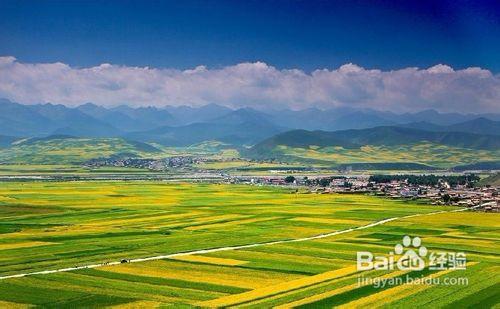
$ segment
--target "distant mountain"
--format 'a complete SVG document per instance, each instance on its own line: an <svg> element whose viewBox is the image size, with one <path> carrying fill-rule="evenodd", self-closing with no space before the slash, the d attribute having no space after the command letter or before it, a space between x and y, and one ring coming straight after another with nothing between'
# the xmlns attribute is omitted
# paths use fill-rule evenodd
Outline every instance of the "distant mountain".
<svg viewBox="0 0 500 309"><path fill-rule="evenodd" d="M251 108L242 108L237 110L229 112L222 116L207 120L207 122L221 124L226 124L233 125L247 123L252 123L256 125L263 124L261 123L272 124L273 122L271 116L265 113L255 110Z"/></svg>
<svg viewBox="0 0 500 309"><path fill-rule="evenodd" d="M486 118L490 120L499 121L500 119L500 114L471 114L449 113L441 113L434 110L426 110L418 112L398 114L393 112L370 110L366 110L365 112L372 114L391 121L395 123L402 124L424 122L442 126L449 126L451 125L469 121L478 118Z"/></svg>
<svg viewBox="0 0 500 309"><path fill-rule="evenodd" d="M0 134L12 136L30 136L46 134L57 128L57 125L51 120L30 108L30 106L18 104L4 99L0 99Z"/></svg>
<svg viewBox="0 0 500 309"><path fill-rule="evenodd" d="M97 118L102 117L103 114L109 113L109 110L101 106L88 102L88 103L83 104L76 107L78 110L90 116Z"/></svg>
<svg viewBox="0 0 500 309"><path fill-rule="evenodd" d="M187 117L181 116L182 112L177 111L177 115L175 115L166 108L146 107L142 107L134 108L124 105L108 109L95 105L91 103L87 103L78 107L78 109L93 117L108 123L125 132L143 131L152 129L163 126L173 126L184 125L193 122L189 115ZM207 106L196 109L189 107L180 107L179 110L184 108L191 112L193 110L203 115L203 110L207 110L211 108ZM208 111L208 112L205 117L212 114ZM200 117L193 116L192 118L198 118Z"/></svg>
<svg viewBox="0 0 500 309"><path fill-rule="evenodd" d="M106 109L106 108L90 103L86 103L77 107L77 109L86 114L99 120L107 123L124 132L152 129L152 125L145 120L139 119L135 119L119 111Z"/></svg>
<svg viewBox="0 0 500 309"><path fill-rule="evenodd" d="M384 126L369 129L336 131L335 132L315 131L295 130L282 133L265 140L253 147L251 152L262 154L266 152L271 151L278 146L286 146L298 148L307 148L311 146L327 147L328 146L339 146L345 148L358 148L365 145L392 146L413 144L421 142L426 142L471 149L500 150L500 136L455 132L435 132L390 126Z"/></svg>
<svg viewBox="0 0 500 309"><path fill-rule="evenodd" d="M327 113L316 108L310 108L299 111L287 110L274 110L266 112L272 117L272 121L278 125L289 128L294 129L306 129L310 130L319 129L325 129L326 125L333 119Z"/></svg>
<svg viewBox="0 0 500 309"><path fill-rule="evenodd" d="M335 122L330 126L330 130L360 129L369 128L380 126L384 126L396 124L394 121L383 118L377 115L364 112L354 112L337 118Z"/></svg>
<svg viewBox="0 0 500 309"><path fill-rule="evenodd" d="M437 132L441 131L442 132L446 132L446 126L436 125L436 124L425 121L417 121L419 122L414 122L397 125L400 127L420 130L431 131Z"/></svg>
<svg viewBox="0 0 500 309"><path fill-rule="evenodd" d="M133 132L124 136L129 139L138 140L148 142L154 142L168 146L187 146L209 140L216 140L230 144L241 145L252 145L271 135L284 131L284 129L268 123L257 123L245 122L243 123L226 124L212 123L195 123L184 126L174 127L162 127L152 130L140 132Z"/></svg>
<svg viewBox="0 0 500 309"><path fill-rule="evenodd" d="M412 113L408 113L397 115L393 115L395 121L400 123L421 122L423 121L444 126L466 121L470 120L478 116L473 115L467 115L456 113L440 113L434 110L425 110L420 112Z"/></svg>
<svg viewBox="0 0 500 309"><path fill-rule="evenodd" d="M170 106L165 107L165 110L169 112L176 120L176 125L185 125L200 122L206 122L213 119L224 116L234 110L215 104L209 104L204 106L198 107L180 106L176 107Z"/></svg>
<svg viewBox="0 0 500 309"><path fill-rule="evenodd" d="M349 118L363 117L364 115L357 116L357 114L362 112L355 109L342 107L343 108L333 108L325 110L321 110L317 108L310 108L298 111L288 110L270 111L265 113L270 115L273 122L282 126L294 129L319 130L333 131L345 128L347 123L348 128L352 128L353 123L358 128L365 128L365 125L372 126L374 123L364 124L357 124L359 123L349 121ZM366 119L362 122L373 122L373 121ZM378 124L386 124L385 122Z"/></svg>
<svg viewBox="0 0 500 309"><path fill-rule="evenodd" d="M350 128L365 128L380 125L385 125L392 124L393 122L373 114L350 108L334 108L325 110L321 110L316 108L311 108L297 111L287 110L272 111L268 113L271 116L272 122L281 126L295 129L322 130L332 131Z"/></svg>
<svg viewBox="0 0 500 309"><path fill-rule="evenodd" d="M104 136L115 135L120 133L117 129L110 125L87 115L77 110L61 105L46 104L40 105L23 105L11 102L7 100L0 100L0 134L15 136L40 136L53 133L53 132L78 134L84 136Z"/></svg>
<svg viewBox="0 0 500 309"><path fill-rule="evenodd" d="M59 127L51 133L55 134L72 135L90 137L102 137L117 136L122 132L111 125L107 123L94 118L82 112L77 109L69 108L63 105L54 105L49 103L47 104L30 106L31 109L41 115L50 120Z"/></svg>
<svg viewBox="0 0 500 309"><path fill-rule="evenodd" d="M427 123L431 126L448 126L473 120L479 117L486 118L490 120L494 120L500 117L498 114L476 115L470 114L466 115L455 113L442 113L432 110L421 111L423 112L398 114L391 112L378 111L369 109L356 109L343 107L324 110L313 108L298 111L284 110L268 112L273 122L279 125L296 129L335 131L339 130L373 128L371 127L398 125L404 126L408 124Z"/></svg>
<svg viewBox="0 0 500 309"><path fill-rule="evenodd" d="M222 140L232 143L250 145L289 129L298 129L332 131L352 129L363 129L384 126L397 126L428 131L477 133L482 134L498 134L498 121L493 120L500 115L492 114L480 116L451 113L445 114L430 110L417 113L398 114L367 109L357 109L346 107L341 107L324 110L313 108L298 111L290 110L275 110L269 109L265 111L246 108L234 110L215 104L210 104L200 107L180 106L176 107L168 106L163 108L153 107L140 107L136 108L124 105L112 108L107 108L90 103L83 104L75 108L52 104L22 105L3 99L0 103L0 135L20 137L37 137L55 134L85 137L133 137L143 141L160 141L165 144L184 145L191 141L202 142L205 138Z"/></svg>
<svg viewBox="0 0 500 309"><path fill-rule="evenodd" d="M500 135L500 121L496 121L492 120L482 117L475 119L451 125L447 126L442 126L427 122L424 121L405 124L400 126L404 127L423 130L429 131L440 132L460 132L482 134L496 135Z"/></svg>
<svg viewBox="0 0 500 309"><path fill-rule="evenodd" d="M248 108L243 108L225 114L225 115L210 119L205 122L199 122L181 126L164 126L151 130L139 132L135 132L125 135L126 138L143 141L159 143L163 145L176 146L187 146L209 140L217 140L226 143L236 145L252 145L270 136L287 130L287 129L276 125L269 120L270 116L264 113ZM208 108L218 108L215 105Z"/></svg>
<svg viewBox="0 0 500 309"><path fill-rule="evenodd" d="M139 128L146 129L151 129L156 127L175 124L175 118L167 110L154 107L142 107L134 108L124 105L123 105L110 109L111 112L120 113L127 116L135 122L136 127L128 123L127 124L126 131L134 131Z"/></svg>
<svg viewBox="0 0 500 309"><path fill-rule="evenodd" d="M448 126L447 129L449 131L463 132L467 132L481 134L485 134L500 135L500 121L495 121L482 117L468 121Z"/></svg>

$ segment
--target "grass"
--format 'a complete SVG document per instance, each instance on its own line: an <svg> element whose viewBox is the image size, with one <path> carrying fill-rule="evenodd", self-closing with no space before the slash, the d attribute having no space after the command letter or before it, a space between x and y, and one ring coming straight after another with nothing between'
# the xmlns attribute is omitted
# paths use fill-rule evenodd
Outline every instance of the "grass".
<svg viewBox="0 0 500 309"><path fill-rule="evenodd" d="M97 307L121 305L140 306L214 306L231 305L260 308L275 306L302 306L363 305L374 302L387 306L402 307L421 305L457 307L463 304L479 307L498 305L498 286L500 282L500 219L498 214L457 212L401 219L366 229L320 239L208 253L163 260L124 264L46 275L0 280L0 305L36 305L44 307ZM455 209L361 195L293 194L286 188L231 185L175 183L144 181L76 181L72 182L7 182L0 185L0 275L4 275L166 254L186 251L304 237L363 225L387 218ZM433 272L423 274L445 278L468 277L469 286L428 286L412 289L402 286L391 286L384 289L357 285L358 272L354 270L357 250L386 255L406 235L419 236L429 250L465 251L470 265L465 271ZM362 275L393 277L404 275L395 271L370 271Z"/></svg>

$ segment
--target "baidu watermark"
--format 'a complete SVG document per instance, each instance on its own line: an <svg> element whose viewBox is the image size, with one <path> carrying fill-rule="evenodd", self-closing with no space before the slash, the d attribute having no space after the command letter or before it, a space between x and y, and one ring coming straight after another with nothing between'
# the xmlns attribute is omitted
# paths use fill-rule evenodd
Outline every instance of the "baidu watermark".
<svg viewBox="0 0 500 309"><path fill-rule="evenodd" d="M404 275L406 276L401 276L388 278L380 277L369 277L359 276L357 281L358 286L362 286L371 285L376 288L382 288L401 285L440 285L449 286L462 285L467 286L469 282L468 277L432 277L423 275L419 277L413 277L409 275Z"/></svg>
<svg viewBox="0 0 500 309"><path fill-rule="evenodd" d="M376 288L406 284L413 285L468 285L468 278L464 277L446 277L442 275L455 271L465 270L467 265L467 258L465 252L448 252L440 251L432 252L422 245L422 238L416 237L404 236L401 243L396 244L393 251L389 251L387 255L376 255L371 252L365 251L357 252L357 271L387 270L392 272L385 275L373 278L360 275L358 278L358 285L372 285ZM417 272L423 272L420 276Z"/></svg>

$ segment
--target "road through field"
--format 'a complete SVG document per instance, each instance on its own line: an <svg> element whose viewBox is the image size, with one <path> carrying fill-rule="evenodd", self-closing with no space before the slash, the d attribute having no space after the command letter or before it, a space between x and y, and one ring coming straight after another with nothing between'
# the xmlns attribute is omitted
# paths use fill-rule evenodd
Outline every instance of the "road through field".
<svg viewBox="0 0 500 309"><path fill-rule="evenodd" d="M299 242L324 238L338 235L369 228L387 223L392 221L409 218L424 216L434 215L443 213L460 212L480 207L481 205L470 208L461 208L456 210L446 211L441 211L423 214L417 214L398 217L394 217L378 221L365 225L348 229L301 238L272 241L242 245L213 248L182 252L156 256L132 259L127 260L127 263L133 263L174 258L176 257L217 252L250 248L278 244ZM97 264L85 265L66 268L23 273L4 276L0 276L0 280L36 275L42 275L56 273L73 271L83 269L87 269L122 264L122 261L114 261L112 262L105 262Z"/></svg>

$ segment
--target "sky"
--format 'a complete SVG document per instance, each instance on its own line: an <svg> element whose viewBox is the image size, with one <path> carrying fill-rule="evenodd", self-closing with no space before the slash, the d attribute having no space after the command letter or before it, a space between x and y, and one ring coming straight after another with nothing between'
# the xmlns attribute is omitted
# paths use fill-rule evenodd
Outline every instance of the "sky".
<svg viewBox="0 0 500 309"><path fill-rule="evenodd" d="M499 111L500 104L500 1L367 1L222 1L16 1L0 0L0 96L23 103L53 102L72 106L88 102L109 106L127 104L136 106L153 105L199 105L215 103L233 107L257 107L295 108L347 106L404 112L431 108L442 111L479 112Z"/></svg>

